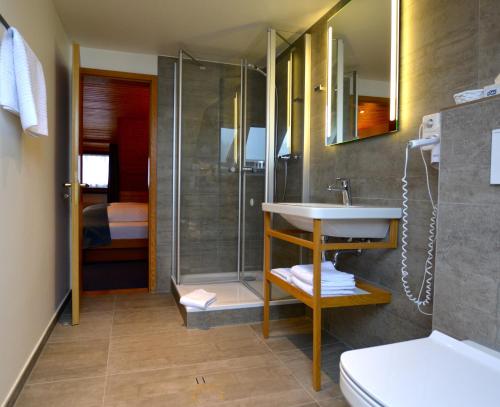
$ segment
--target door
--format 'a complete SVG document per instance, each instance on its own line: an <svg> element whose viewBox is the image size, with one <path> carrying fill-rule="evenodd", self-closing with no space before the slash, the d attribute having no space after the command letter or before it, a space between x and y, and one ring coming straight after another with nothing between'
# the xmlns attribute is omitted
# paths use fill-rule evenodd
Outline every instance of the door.
<svg viewBox="0 0 500 407"><path fill-rule="evenodd" d="M204 63L203 68L180 51L177 75L177 126L174 173L175 196L174 226L175 230L174 259L178 284L238 281L238 251L239 181L240 148L239 135L239 114L241 103L241 86L240 67L214 63Z"/></svg>
<svg viewBox="0 0 500 407"><path fill-rule="evenodd" d="M73 44L72 71L71 108L71 120L70 181L66 184L70 189L70 263L72 298L72 325L78 325L80 320L81 269L81 224L80 173L79 169L80 157L80 137L79 133L80 123L80 48L78 44Z"/></svg>

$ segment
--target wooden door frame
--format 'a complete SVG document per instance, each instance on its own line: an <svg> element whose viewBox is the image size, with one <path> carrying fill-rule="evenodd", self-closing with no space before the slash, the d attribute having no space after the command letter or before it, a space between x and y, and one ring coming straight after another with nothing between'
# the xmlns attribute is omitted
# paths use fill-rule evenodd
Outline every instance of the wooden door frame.
<svg viewBox="0 0 500 407"><path fill-rule="evenodd" d="M80 297L82 289L81 276L81 264L82 258L81 254L82 226L81 219L80 196L81 192L78 165L80 149L80 98L80 46L73 43L72 48L71 87L71 131L70 162L70 171L69 184L71 189L70 208L70 268L72 299L72 325L78 325L80 322Z"/></svg>
<svg viewBox="0 0 500 407"><path fill-rule="evenodd" d="M157 244L156 231L157 225L156 221L157 207L157 118L158 114L157 97L158 92L157 83L157 76L153 75L115 71L80 67L80 78L84 75L89 75L140 82L149 84L150 90L150 115L149 154L149 173L148 214L148 269L149 273L148 278L148 291L155 291L157 286L157 275L156 271L157 265Z"/></svg>

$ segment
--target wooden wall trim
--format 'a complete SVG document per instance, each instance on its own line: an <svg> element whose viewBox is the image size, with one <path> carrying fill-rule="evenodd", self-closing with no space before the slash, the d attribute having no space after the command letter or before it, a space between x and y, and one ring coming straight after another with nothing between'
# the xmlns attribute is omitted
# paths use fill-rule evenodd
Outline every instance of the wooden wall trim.
<svg viewBox="0 0 500 407"><path fill-rule="evenodd" d="M118 79L123 79L142 82L150 82L157 81L157 76L153 75L133 73L118 71L105 70L90 68L85 68L81 67L80 71L82 75L91 75L103 77L108 77Z"/></svg>

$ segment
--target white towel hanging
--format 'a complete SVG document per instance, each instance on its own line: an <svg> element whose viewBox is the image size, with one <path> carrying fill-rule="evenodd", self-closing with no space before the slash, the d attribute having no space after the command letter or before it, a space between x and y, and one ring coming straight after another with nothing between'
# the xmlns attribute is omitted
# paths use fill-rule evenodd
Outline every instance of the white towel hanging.
<svg viewBox="0 0 500 407"><path fill-rule="evenodd" d="M23 130L33 136L48 136L47 104L45 78L42 65L34 53L18 31L11 27L5 32L0 49L0 106L10 112L20 116Z"/></svg>

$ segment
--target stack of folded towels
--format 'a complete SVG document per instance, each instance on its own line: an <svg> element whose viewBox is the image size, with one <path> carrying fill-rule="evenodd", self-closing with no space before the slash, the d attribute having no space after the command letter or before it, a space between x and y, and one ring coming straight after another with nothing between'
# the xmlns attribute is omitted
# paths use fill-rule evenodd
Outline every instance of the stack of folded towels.
<svg viewBox="0 0 500 407"><path fill-rule="evenodd" d="M321 264L321 295L326 297L331 296L348 295L356 293L356 289L354 275L339 271L335 268L332 262L327 261ZM272 273L294 285L310 295L313 295L313 264L299 265L294 266L290 269L273 269Z"/></svg>
<svg viewBox="0 0 500 407"><path fill-rule="evenodd" d="M187 307L191 307L201 309L207 309L207 307L216 301L216 294L214 293L208 292L202 289L196 289L189 293L184 295L180 299L180 303Z"/></svg>

